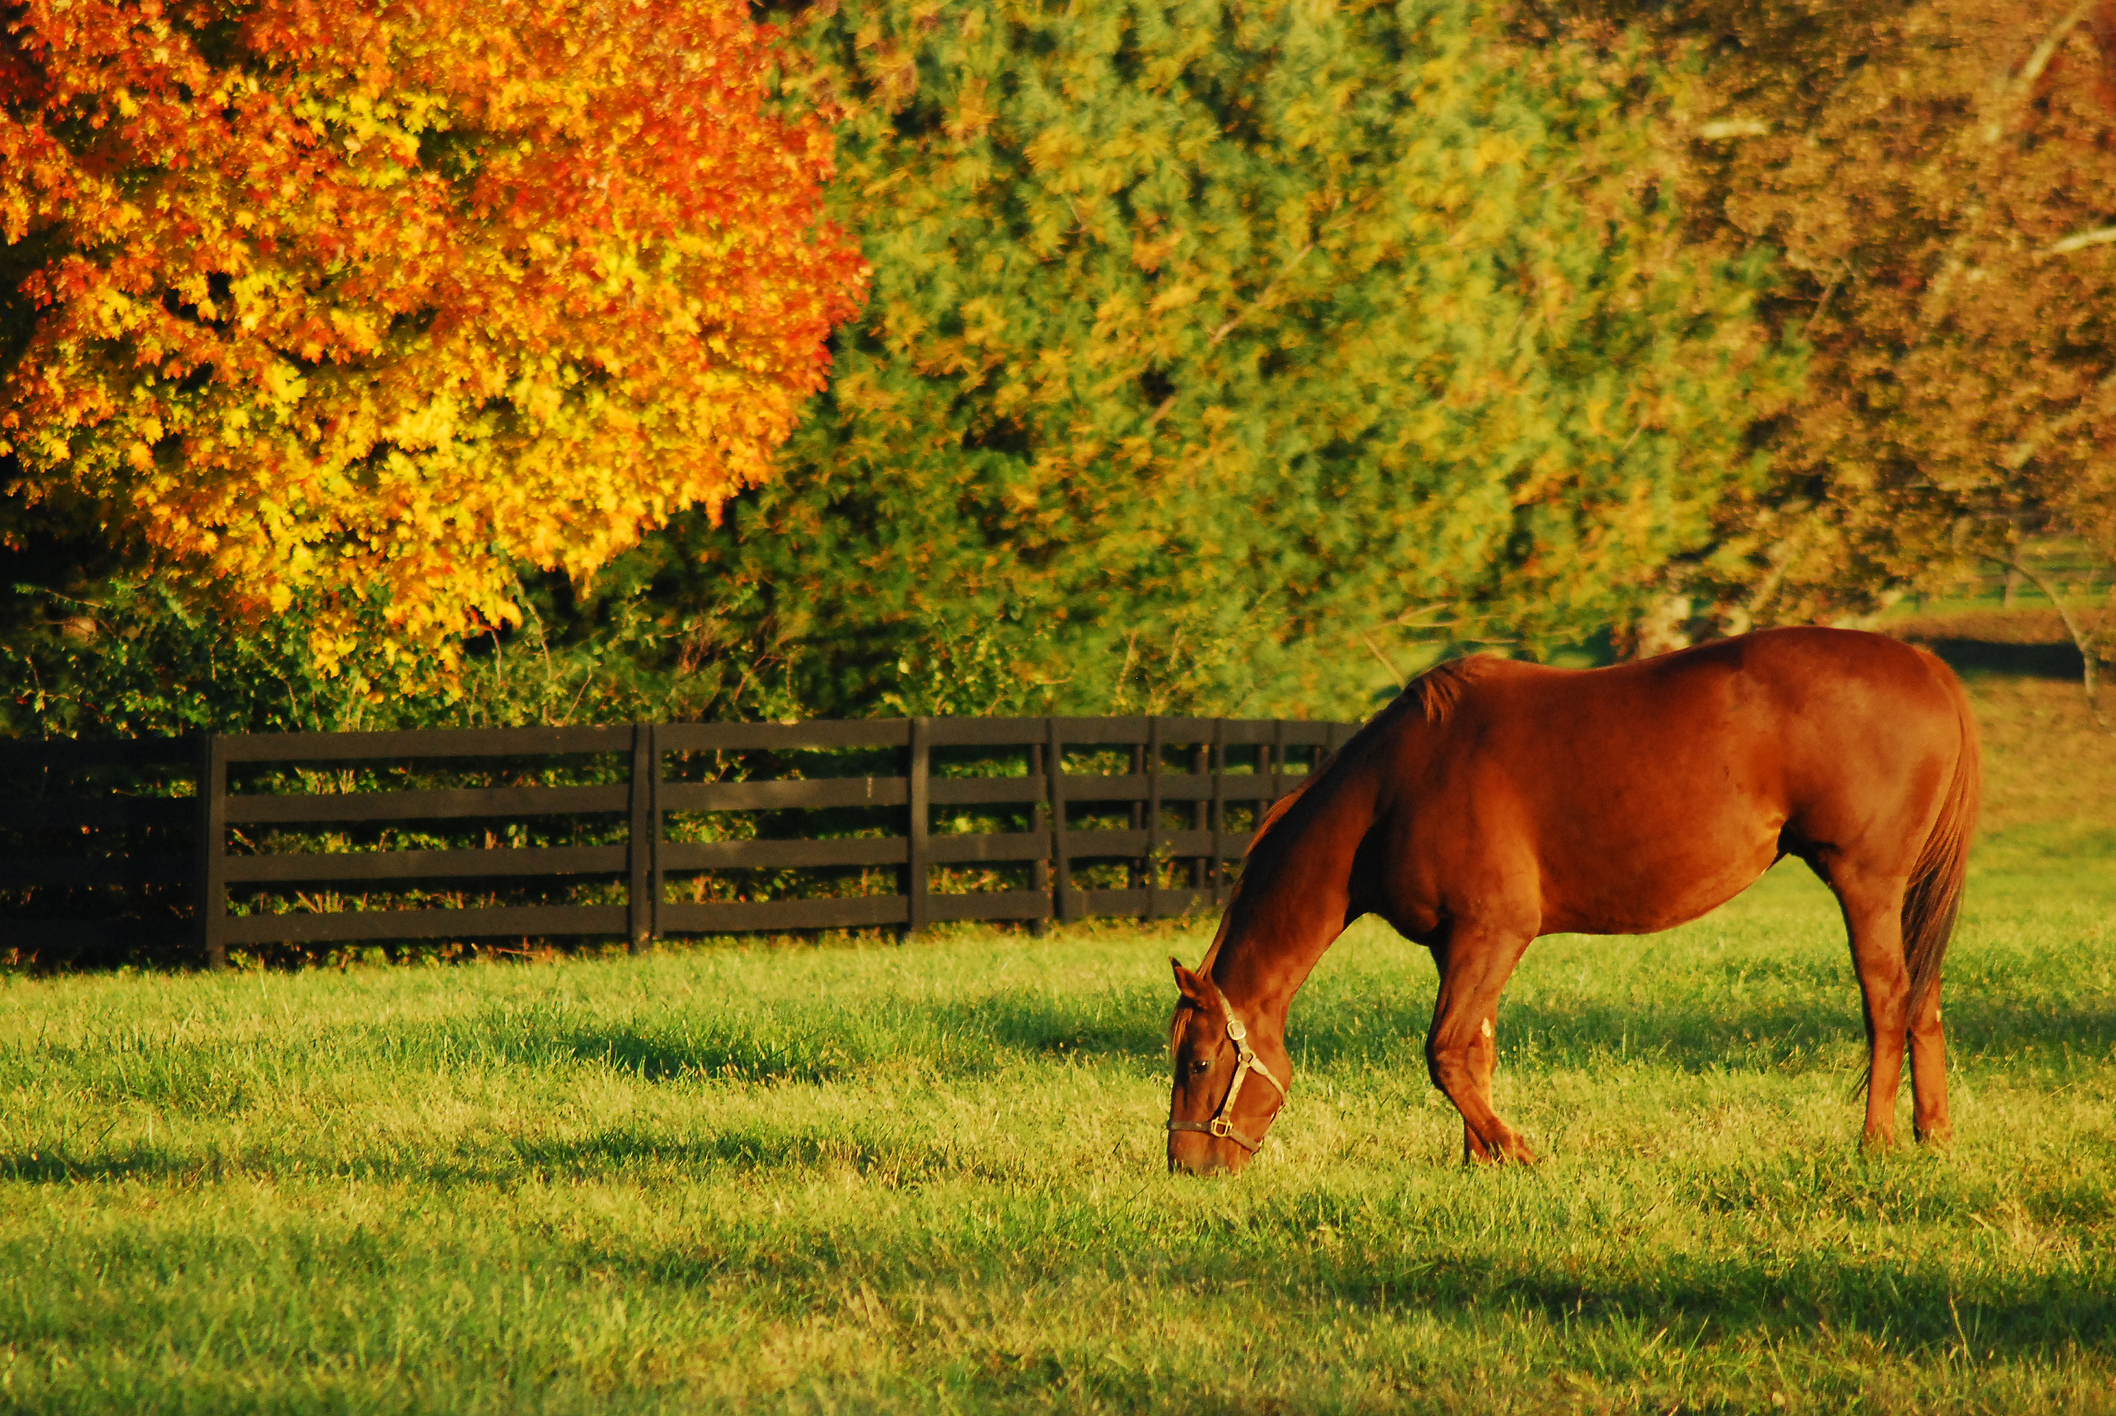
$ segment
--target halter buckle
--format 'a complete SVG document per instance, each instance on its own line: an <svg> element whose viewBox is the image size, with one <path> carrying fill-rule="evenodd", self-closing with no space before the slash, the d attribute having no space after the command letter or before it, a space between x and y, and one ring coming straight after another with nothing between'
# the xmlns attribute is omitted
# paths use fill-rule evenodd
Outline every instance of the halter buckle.
<svg viewBox="0 0 2116 1416"><path fill-rule="evenodd" d="M1245 1024L1229 1010L1226 1034L1236 1047L1237 1063L1227 1092L1215 1114L1206 1123L1177 1121L1172 1116L1166 1124L1167 1131L1200 1131L1222 1139L1232 1139L1253 1154L1261 1148L1263 1137L1252 1139L1235 1128L1231 1112L1249 1073L1256 1072L1279 1093L1283 1103L1288 1094L1286 1085L1266 1066L1246 1041L1247 1033ZM1267 1129L1275 1114L1264 1122Z"/></svg>

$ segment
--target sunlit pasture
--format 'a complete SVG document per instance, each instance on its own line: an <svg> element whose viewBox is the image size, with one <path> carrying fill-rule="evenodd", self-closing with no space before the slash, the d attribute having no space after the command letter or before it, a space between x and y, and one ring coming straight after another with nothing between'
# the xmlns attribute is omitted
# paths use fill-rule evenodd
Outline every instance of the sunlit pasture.
<svg viewBox="0 0 2116 1416"><path fill-rule="evenodd" d="M2107 1409L2116 1379L2116 873L2100 868L1980 877L1947 974L1959 1141L1948 1154L1857 1152L1857 999L1829 896L1789 869L1706 921L1651 939L1546 938L1531 951L1503 1009L1500 1103L1549 1157L1533 1171L1464 1170L1456 1117L1425 1079L1421 1046L1435 975L1423 951L1363 924L1336 946L1294 1008L1295 1096L1260 1163L1236 1182L1181 1181L1162 1173L1168 952L1198 955L1204 930L1084 929L1045 939L967 932L917 943L693 949L559 964L13 981L0 1033L0 1406L40 1410L613 1411L745 1406L785 1409L1647 1410Z"/></svg>

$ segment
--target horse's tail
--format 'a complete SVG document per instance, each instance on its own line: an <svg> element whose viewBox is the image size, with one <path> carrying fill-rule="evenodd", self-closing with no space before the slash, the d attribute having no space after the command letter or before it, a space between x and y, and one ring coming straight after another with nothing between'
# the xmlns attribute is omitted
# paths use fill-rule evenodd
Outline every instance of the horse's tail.
<svg viewBox="0 0 2116 1416"><path fill-rule="evenodd" d="M1960 749L1945 801L1906 889L1901 918L1906 963L1910 976L1909 1017L1915 1021L1929 992L1937 981L1956 920L1967 871L1967 861L1981 797L1981 758L1979 737L1967 696L1955 675L1936 656L1924 655L1953 698L1960 727Z"/></svg>

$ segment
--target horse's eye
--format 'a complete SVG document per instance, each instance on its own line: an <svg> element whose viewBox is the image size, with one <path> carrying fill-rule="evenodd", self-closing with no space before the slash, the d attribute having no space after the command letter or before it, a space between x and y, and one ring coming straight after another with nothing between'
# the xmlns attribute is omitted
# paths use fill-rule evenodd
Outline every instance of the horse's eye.
<svg viewBox="0 0 2116 1416"><path fill-rule="evenodd" d="M1199 1058L1193 1060L1190 1065L1190 1069L1193 1074L1201 1075L1207 1073L1211 1068L1212 1063L1210 1058Z"/></svg>

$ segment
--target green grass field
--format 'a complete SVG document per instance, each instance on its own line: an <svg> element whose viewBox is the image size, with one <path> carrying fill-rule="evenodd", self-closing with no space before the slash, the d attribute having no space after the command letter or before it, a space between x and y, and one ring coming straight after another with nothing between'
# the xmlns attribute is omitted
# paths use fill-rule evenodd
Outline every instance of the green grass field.
<svg viewBox="0 0 2116 1416"><path fill-rule="evenodd" d="M2109 750L2002 685L1977 689L1993 724L1993 824L1947 973L1957 1145L1862 1157L1852 1088L1863 1044L1842 934L1822 888L1785 868L1708 920L1650 939L1547 938L1532 950L1502 1010L1500 1104L1550 1158L1534 1171L1463 1170L1457 1117L1426 1081L1421 1051L1434 974L1423 951L1363 925L1336 946L1294 1008L1295 1096L1262 1160L1238 1181L1177 1180L1162 1173L1169 951L1198 956L1206 933L1083 928L1044 940L966 932L920 943L671 950L644 959L210 976L108 975L0 984L0 1409L47 1411L1207 1410L1212 1411L2116 1411L2116 852L2093 784Z"/></svg>

